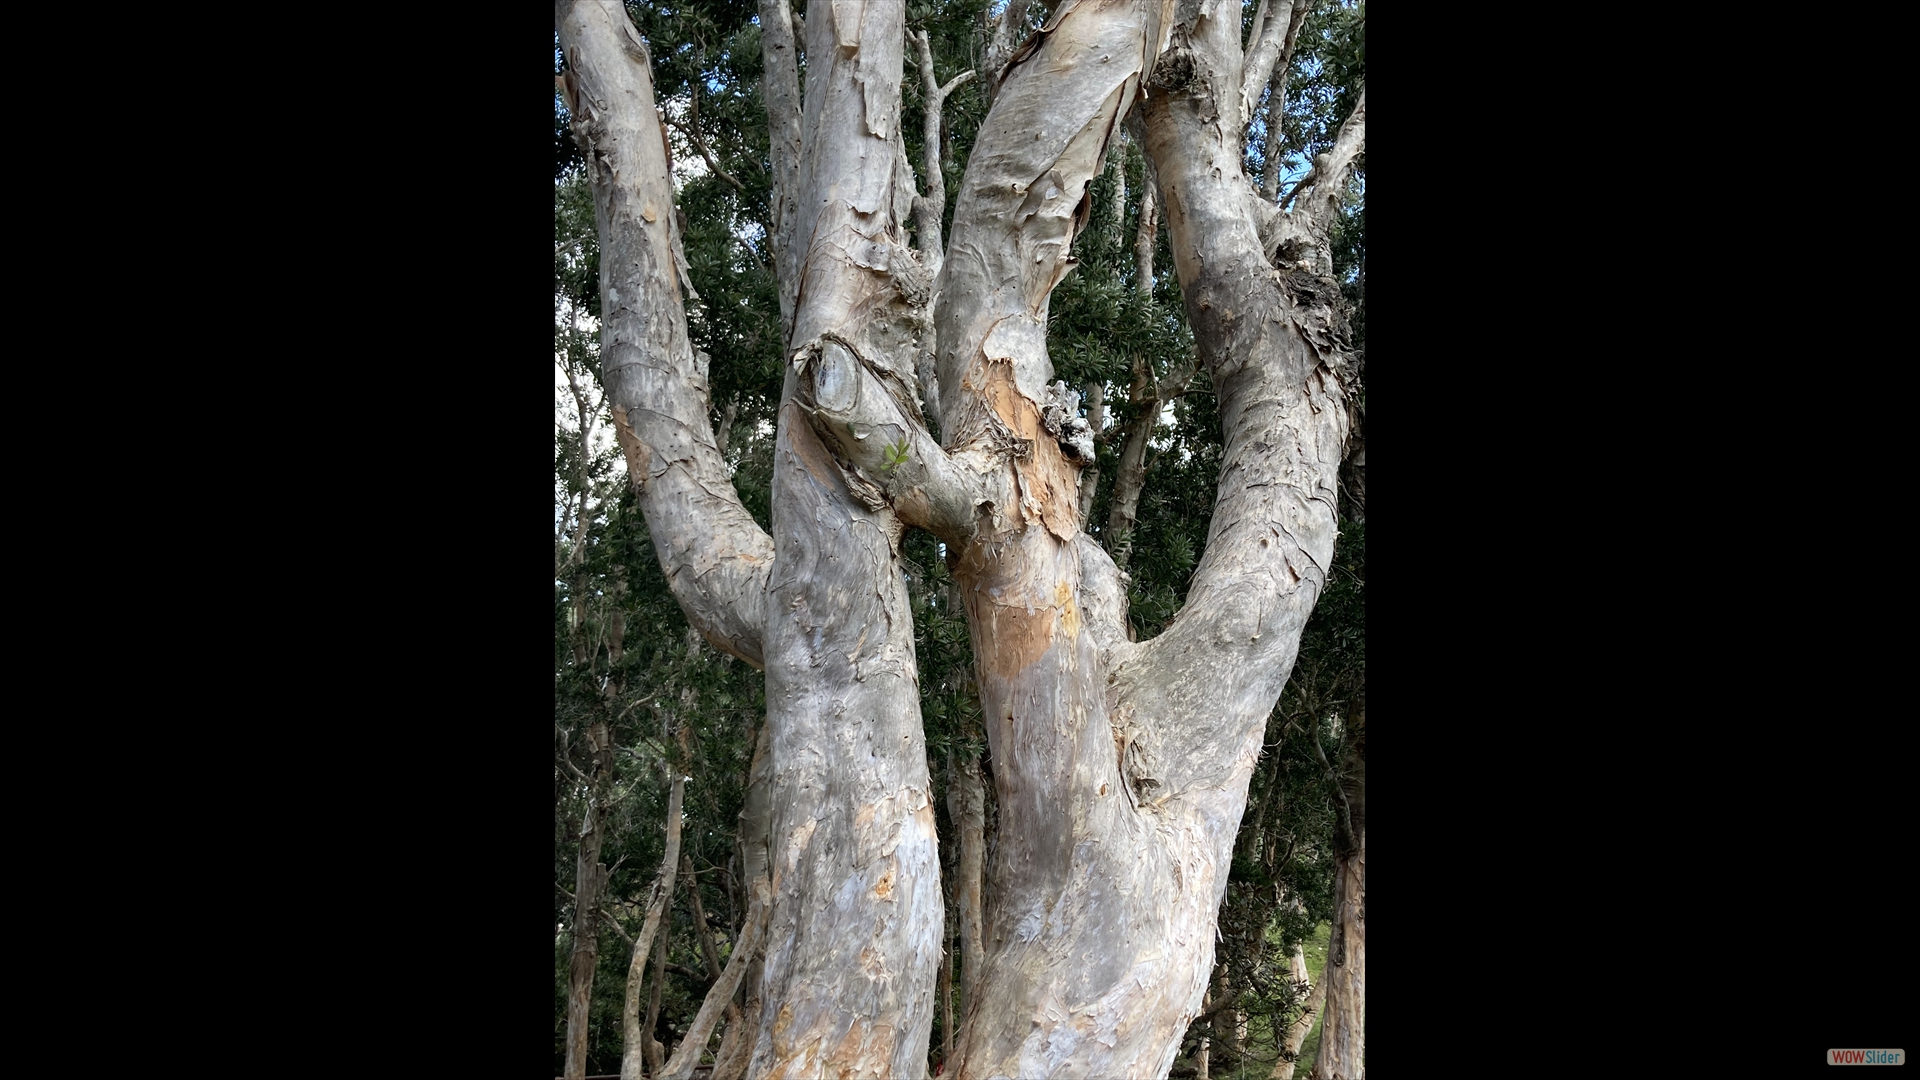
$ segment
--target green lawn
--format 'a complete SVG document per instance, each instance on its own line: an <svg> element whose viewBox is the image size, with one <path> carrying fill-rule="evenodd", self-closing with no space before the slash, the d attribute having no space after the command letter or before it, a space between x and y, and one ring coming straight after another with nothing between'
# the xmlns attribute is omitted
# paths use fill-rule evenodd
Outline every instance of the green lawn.
<svg viewBox="0 0 1920 1080"><path fill-rule="evenodd" d="M1324 974L1331 933L1330 924L1323 923L1312 938L1303 944L1303 951L1310 975L1316 986ZM1253 1016L1248 1018L1247 1046L1252 1053L1270 1057L1274 1043L1267 1016ZM1248 1061L1236 1070L1214 1072L1211 1080L1267 1080L1273 1068L1272 1062ZM1300 1061L1295 1073L1296 1080L1302 1080L1310 1070L1317 1048L1320 1032L1320 1021L1317 1015L1314 1024L1302 1046Z"/></svg>

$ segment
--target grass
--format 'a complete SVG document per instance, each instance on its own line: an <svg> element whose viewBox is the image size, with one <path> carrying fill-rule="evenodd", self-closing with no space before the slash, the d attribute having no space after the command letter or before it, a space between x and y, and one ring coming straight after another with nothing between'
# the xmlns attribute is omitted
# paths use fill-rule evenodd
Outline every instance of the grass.
<svg viewBox="0 0 1920 1080"><path fill-rule="evenodd" d="M1323 923L1317 929L1313 937L1302 946L1310 976L1317 986L1324 975L1331 934L1330 924ZM1251 1015L1248 1019L1247 1045L1250 1052L1271 1055L1274 1043L1268 1017ZM1268 1080L1274 1063L1248 1060L1232 1071L1214 1071L1211 1080ZM1295 1072L1296 1080L1304 1078L1311 1069L1320 1036L1320 1018L1316 1015L1314 1025L1302 1045L1299 1064Z"/></svg>

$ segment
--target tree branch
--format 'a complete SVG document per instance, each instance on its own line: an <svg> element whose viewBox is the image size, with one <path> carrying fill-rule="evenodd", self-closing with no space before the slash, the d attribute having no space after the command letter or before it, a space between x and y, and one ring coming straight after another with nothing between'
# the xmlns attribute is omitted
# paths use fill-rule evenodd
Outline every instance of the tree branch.
<svg viewBox="0 0 1920 1080"><path fill-rule="evenodd" d="M968 541L976 522L975 508L983 499L982 472L993 456L989 451L948 455L930 433L907 401L897 379L882 380L873 363L860 356L849 342L829 337L813 344L799 356L796 400L806 412L815 431L852 467L846 479L856 498L873 503L890 501L904 522L930 531L952 545Z"/></svg>
<svg viewBox="0 0 1920 1080"><path fill-rule="evenodd" d="M758 0L763 58L763 95L769 123L772 205L771 240L783 326L782 344L789 340L797 294L796 253L792 244L793 224L798 215L799 171L802 148L801 119L801 92L798 79L795 22L788 0Z"/></svg>
<svg viewBox="0 0 1920 1080"><path fill-rule="evenodd" d="M1029 0L1010 0L1007 6L990 27L988 34L989 42L982 58L984 82L990 102L997 96L1002 77L1012 55L1022 39L1027 20Z"/></svg>
<svg viewBox="0 0 1920 1080"><path fill-rule="evenodd" d="M729 1006L751 959L759 950L767 923L765 896L761 893L750 908L747 925L729 960L726 968L707 994L687 1033L659 1076L659 1080L689 1080L714 1027L723 1011Z"/></svg>
<svg viewBox="0 0 1920 1080"><path fill-rule="evenodd" d="M1246 53L1242 70L1239 100L1239 124L1243 130L1250 120L1263 92L1267 87L1291 22L1295 0L1281 0L1280 4L1265 15L1265 21L1261 22L1257 14L1254 30L1253 43ZM1265 8L1268 0L1261 0L1261 7Z"/></svg>
<svg viewBox="0 0 1920 1080"><path fill-rule="evenodd" d="M976 74L970 70L959 73L943 86L937 83L928 33L922 31L908 33L916 49L916 56L923 83L924 170L926 194L915 206L920 249L929 272L937 278L944 255L942 228L946 197L941 133L944 102L951 92Z"/></svg>
<svg viewBox="0 0 1920 1080"><path fill-rule="evenodd" d="M1313 169L1295 189L1294 195L1311 179L1312 188L1300 206L1295 207L1295 212L1305 211L1306 225L1317 236L1324 235L1341 203L1353 162L1365 148L1366 88L1362 83L1359 96L1352 111L1342 125L1333 147L1325 153L1316 157Z"/></svg>
<svg viewBox="0 0 1920 1080"><path fill-rule="evenodd" d="M761 662L765 581L773 556L773 543L745 508L731 483L731 472L713 440L705 354L694 352L687 337L673 187L646 49L622 7L578 1L567 7L559 31L578 91L574 130L588 161L601 235L602 377L628 468L670 587L690 620L713 644L759 668Z"/></svg>
<svg viewBox="0 0 1920 1080"><path fill-rule="evenodd" d="M699 92L697 79L690 81L690 106L688 120L683 123L668 118L669 123L686 136L703 159L711 172L727 182L739 193L744 194L745 190L741 182L722 167L705 142L698 129Z"/></svg>

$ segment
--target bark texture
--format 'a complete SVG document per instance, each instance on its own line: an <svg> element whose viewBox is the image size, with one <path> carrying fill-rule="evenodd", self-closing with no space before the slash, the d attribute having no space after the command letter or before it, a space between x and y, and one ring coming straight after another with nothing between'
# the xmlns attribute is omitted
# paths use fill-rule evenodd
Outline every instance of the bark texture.
<svg viewBox="0 0 1920 1080"><path fill-rule="evenodd" d="M1311 986L1301 1013L1286 1029L1280 1043L1280 1055L1269 1080L1292 1080L1297 1067L1300 1049L1322 1008L1326 995L1326 981L1324 977L1316 983L1310 979L1302 947L1296 944L1291 961L1291 976L1296 985Z"/></svg>
<svg viewBox="0 0 1920 1080"><path fill-rule="evenodd" d="M593 979L597 965L600 897L608 872L600 860L605 831L601 824L601 807L612 766L612 746L604 719L596 719L588 728L589 747L593 757L588 800L582 822L575 881L572 955L570 959L565 1080L580 1080L584 1077L588 1044L588 1015Z"/></svg>
<svg viewBox="0 0 1920 1080"><path fill-rule="evenodd" d="M1334 921L1327 968L1322 980L1327 986L1326 1010L1314 1075L1332 1080L1356 1080L1364 1074L1365 932L1366 724L1364 690L1345 729L1341 792L1343 802L1336 829L1337 850Z"/></svg>
<svg viewBox="0 0 1920 1080"><path fill-rule="evenodd" d="M938 280L902 240L914 190L899 131L903 4L815 0L804 26L807 88L800 106L786 4L762 0L770 117L775 121L775 245L790 330L775 449L771 540L740 511L709 430L703 360L687 348L665 158L642 49L617 4L564 4L563 32L601 211L607 374L663 564L690 619L719 646L766 668L769 718L749 797L748 880L767 872L769 922L747 1075L915 1077L925 1069L943 921L909 608L897 545L904 527L924 527L949 543L974 646L1000 828L987 868L978 964L963 963L964 1015L948 1076L1165 1076L1209 985L1217 911L1264 724L1287 678L1333 551L1336 478L1348 430L1343 329L1318 263L1272 267L1270 241L1324 237L1261 201L1240 169L1244 83L1239 5L1168 0L1058 0L1042 30L1011 48L1012 4L988 53L995 100L972 151ZM1220 400L1225 448L1210 536L1181 615L1152 642L1129 641L1121 570L1083 531L1077 481L1094 448L1075 393L1055 380L1045 341L1049 293L1072 269L1071 243L1091 212L1090 185L1121 122L1144 98L1145 139L1199 353ZM930 334L941 432L935 441L920 407ZM1269 48L1279 11L1257 21L1255 48ZM1330 156L1327 191L1344 182Z"/></svg>
<svg viewBox="0 0 1920 1080"><path fill-rule="evenodd" d="M806 27L807 78L791 237L797 278L790 366L776 435L773 500L776 567L767 596L767 690L769 703L772 909L761 986L765 1004L749 1076L917 1077L925 1068L943 912L908 599L897 547L903 524L856 466L844 466L814 429L813 408L859 404L848 390L883 380L888 400L912 415L916 323L923 322L927 277L903 241L912 188L898 133L904 10L902 4L814 3Z"/></svg>
<svg viewBox="0 0 1920 1080"><path fill-rule="evenodd" d="M743 507L710 427L707 358L688 343L674 199L664 132L657 114L647 51L621 5L603 2L559 0L555 16L567 65L568 104L591 178L601 245L602 381L612 401L616 430L669 585L691 622L714 645L760 668L765 588L774 545Z"/></svg>
<svg viewBox="0 0 1920 1080"><path fill-rule="evenodd" d="M633 945L622 1012L623 1042L620 1080L641 1080L646 1071L642 1064L650 1034L642 1027L640 1016L640 994L645 981L645 967L652 954L656 935L669 911L678 859L684 789L684 778L676 774L671 784L667 815L666 851L652 890L642 929Z"/></svg>

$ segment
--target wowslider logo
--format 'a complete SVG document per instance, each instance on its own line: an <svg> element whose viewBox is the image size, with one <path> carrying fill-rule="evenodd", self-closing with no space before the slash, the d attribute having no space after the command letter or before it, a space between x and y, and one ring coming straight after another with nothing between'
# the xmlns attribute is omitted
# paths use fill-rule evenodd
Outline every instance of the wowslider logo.
<svg viewBox="0 0 1920 1080"><path fill-rule="evenodd" d="M1904 1051L1899 1049L1830 1049L1826 1052L1829 1065L1902 1065L1906 1063Z"/></svg>

